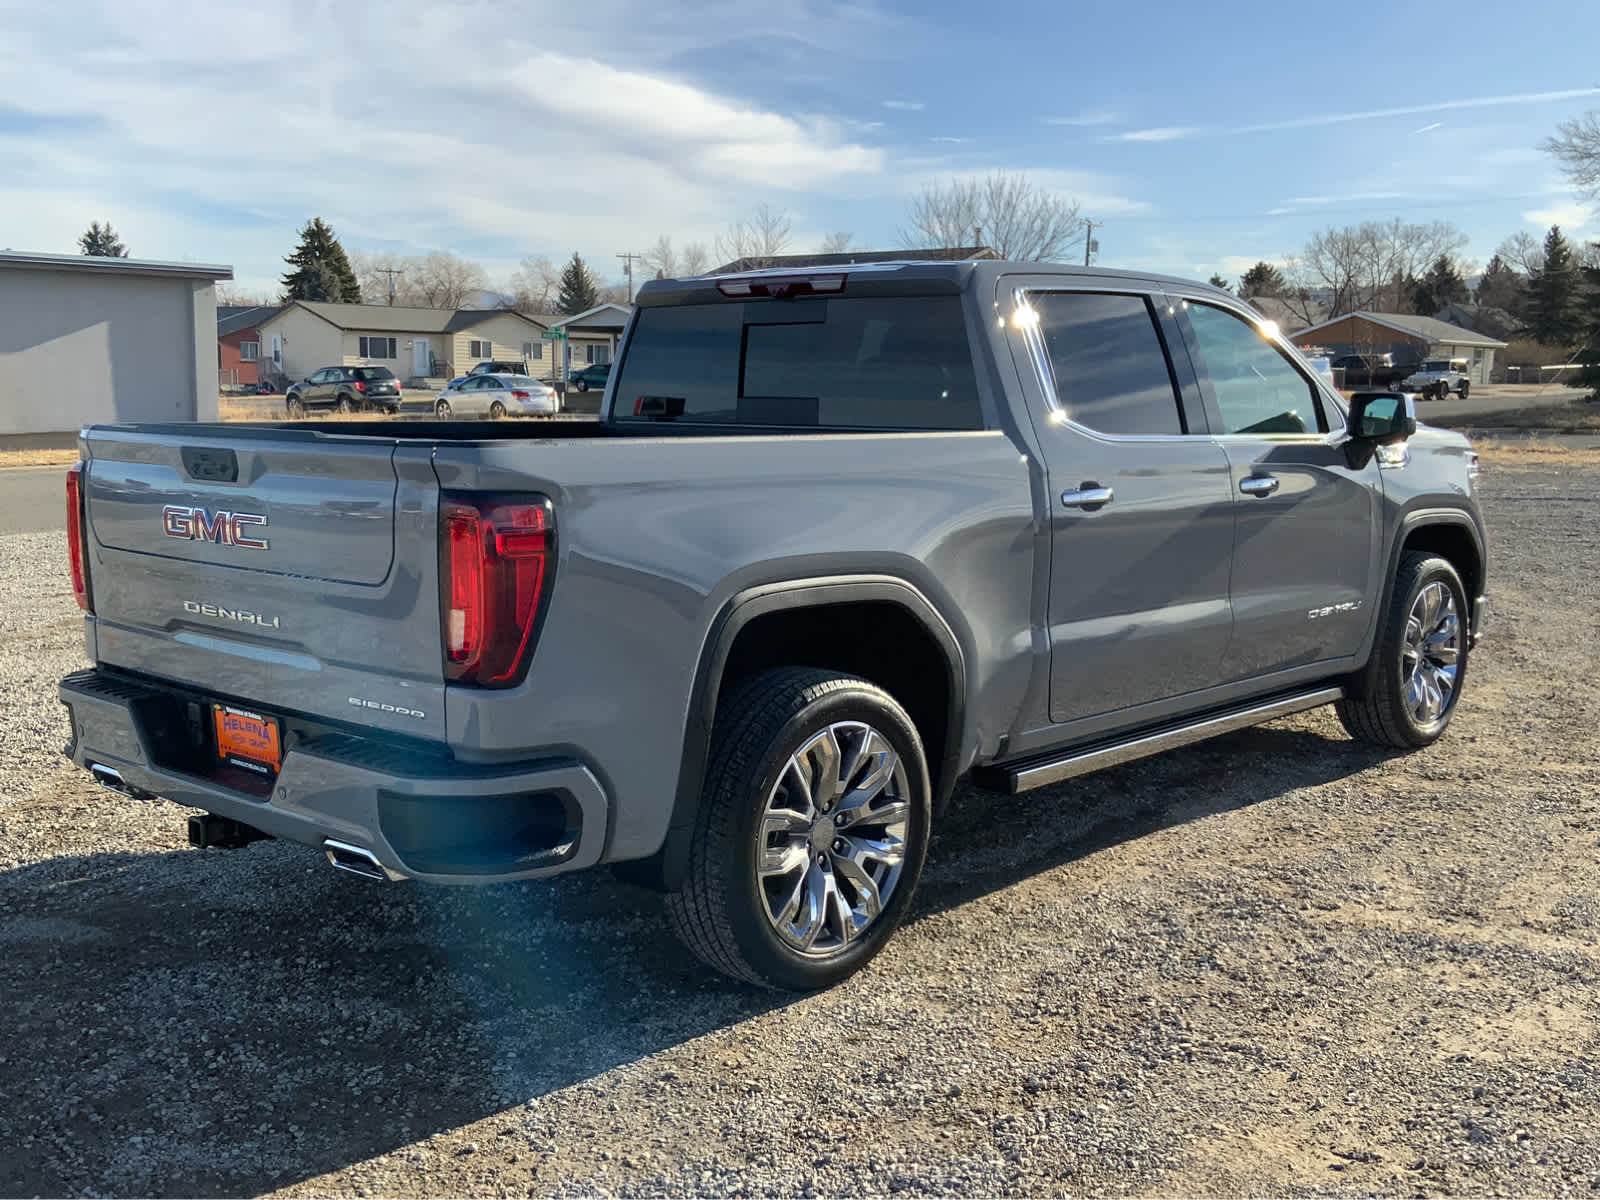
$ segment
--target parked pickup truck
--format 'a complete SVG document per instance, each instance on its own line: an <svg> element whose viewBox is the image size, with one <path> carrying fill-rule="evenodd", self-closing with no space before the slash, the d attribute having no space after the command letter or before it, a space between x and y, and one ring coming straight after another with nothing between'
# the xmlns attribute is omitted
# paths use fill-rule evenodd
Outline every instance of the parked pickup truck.
<svg viewBox="0 0 1600 1200"><path fill-rule="evenodd" d="M1414 392L1426 399L1442 400L1454 391L1462 400L1468 397L1470 385L1467 370L1468 365L1465 359L1426 360L1399 385L1407 392Z"/></svg>
<svg viewBox="0 0 1600 1200"><path fill-rule="evenodd" d="M195 841L242 840L256 831L321 847L334 865L377 878L463 883L525 879L609 864L664 891L671 924L699 957L730 975L786 989L824 987L866 964L908 912L936 819L959 781L1013 793L1327 703L1357 739L1405 750L1439 739L1456 709L1484 599L1485 555L1469 442L1417 424L1401 394L1363 394L1346 403L1227 293L1174 279L1035 263L909 263L647 283L595 421L89 426L67 485L73 579L95 668L64 679L73 760L110 787L194 806Z"/></svg>

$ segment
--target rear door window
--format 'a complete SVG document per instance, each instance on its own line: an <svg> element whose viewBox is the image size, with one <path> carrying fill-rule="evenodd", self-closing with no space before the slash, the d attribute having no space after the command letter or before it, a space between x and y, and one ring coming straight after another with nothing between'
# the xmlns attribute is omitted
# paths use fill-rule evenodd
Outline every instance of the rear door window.
<svg viewBox="0 0 1600 1200"><path fill-rule="evenodd" d="M978 429L983 425L972 359L959 296L805 299L643 308L638 315L615 391L616 416L707 422L838 428L913 429Z"/></svg>
<svg viewBox="0 0 1600 1200"><path fill-rule="evenodd" d="M1071 420L1094 431L1119 436L1177 436L1185 432L1175 383L1149 300L1141 295L1066 292L1032 294L1029 299L1038 317L1038 329L1049 363L1058 405Z"/></svg>

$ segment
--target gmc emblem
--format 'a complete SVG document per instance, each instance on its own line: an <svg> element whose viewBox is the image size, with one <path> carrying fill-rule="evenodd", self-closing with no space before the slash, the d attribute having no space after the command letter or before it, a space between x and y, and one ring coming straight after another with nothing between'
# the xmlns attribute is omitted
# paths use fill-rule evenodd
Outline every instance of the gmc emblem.
<svg viewBox="0 0 1600 1200"><path fill-rule="evenodd" d="M205 509L169 505L162 509L163 530L167 536L187 540L204 540L219 544L262 550L269 548L267 539L252 537L248 531L269 524L265 515L220 511L210 515Z"/></svg>

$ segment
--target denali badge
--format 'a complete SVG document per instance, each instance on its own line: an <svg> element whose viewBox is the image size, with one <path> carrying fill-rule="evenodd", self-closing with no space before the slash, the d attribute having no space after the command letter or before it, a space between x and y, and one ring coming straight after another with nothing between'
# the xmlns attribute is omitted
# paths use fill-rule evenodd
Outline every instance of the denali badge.
<svg viewBox="0 0 1600 1200"><path fill-rule="evenodd" d="M169 505L162 509L163 530L167 536L188 540L206 540L217 544L264 550L270 545L266 539L251 536L249 531L266 526L269 522L265 515L220 511L210 515L205 509Z"/></svg>
<svg viewBox="0 0 1600 1200"><path fill-rule="evenodd" d="M420 719L425 719L426 714L419 710L349 696L348 703L353 706Z"/></svg>
<svg viewBox="0 0 1600 1200"><path fill-rule="evenodd" d="M184 612L231 620L239 623L274 629L281 628L278 616L269 617L252 611L230 609L219 606L185 600L183 604Z"/></svg>
<svg viewBox="0 0 1600 1200"><path fill-rule="evenodd" d="M1346 601L1338 604L1307 610L1307 620L1316 620L1330 616L1355 612L1361 608L1362 601Z"/></svg>

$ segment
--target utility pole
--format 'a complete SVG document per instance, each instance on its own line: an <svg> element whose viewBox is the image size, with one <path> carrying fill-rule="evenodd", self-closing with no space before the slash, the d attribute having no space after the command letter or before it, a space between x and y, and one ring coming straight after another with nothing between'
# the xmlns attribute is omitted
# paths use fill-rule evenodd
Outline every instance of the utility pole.
<svg viewBox="0 0 1600 1200"><path fill-rule="evenodd" d="M388 278L388 305L393 307L396 295L394 277L403 273L403 269L393 268L376 268L375 273L385 274Z"/></svg>
<svg viewBox="0 0 1600 1200"><path fill-rule="evenodd" d="M646 256L642 254L632 253L616 254L619 259L625 260L625 271L628 283L628 301L631 306L633 300L633 260L643 261Z"/></svg>
<svg viewBox="0 0 1600 1200"><path fill-rule="evenodd" d="M1083 223L1085 230L1085 244L1084 265L1089 266L1091 253L1096 244L1092 235L1095 228L1103 226L1104 222L1095 222L1084 218Z"/></svg>

